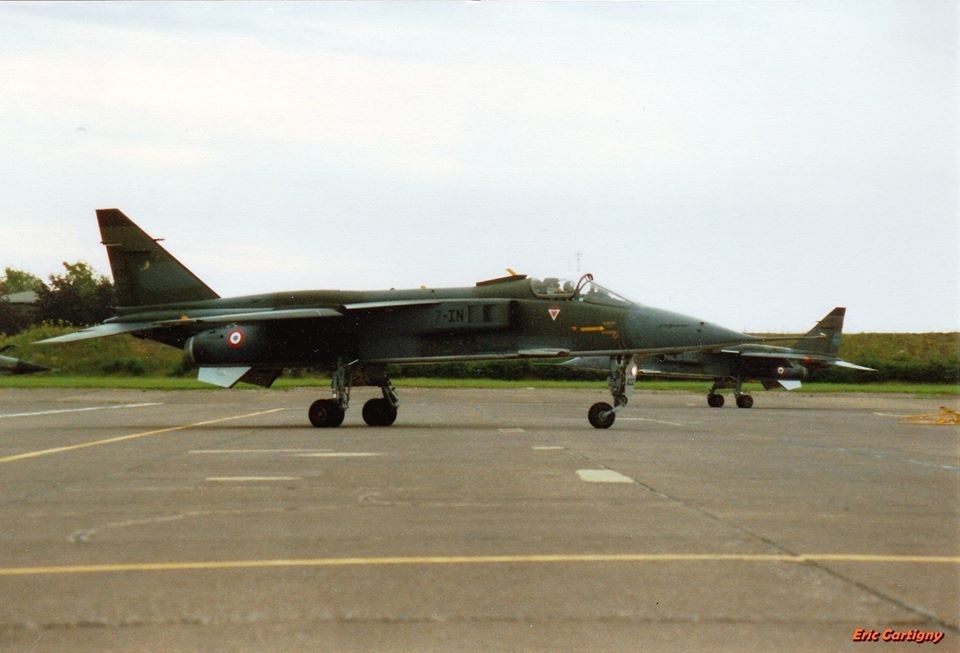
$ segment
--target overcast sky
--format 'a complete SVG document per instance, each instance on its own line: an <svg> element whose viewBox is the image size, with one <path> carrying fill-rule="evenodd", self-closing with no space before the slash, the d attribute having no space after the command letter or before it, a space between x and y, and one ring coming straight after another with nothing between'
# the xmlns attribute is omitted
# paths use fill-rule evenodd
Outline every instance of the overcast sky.
<svg viewBox="0 0 960 653"><path fill-rule="evenodd" d="M627 296L734 328L758 331L804 331L836 305L848 306L846 331L938 331L960 329L958 209L958 3L924 0L916 2L674 3L130 3L0 3L0 263L45 277L78 258L109 274L95 222L95 208L119 207L223 296L291 289L467 286L513 269L535 276L576 275L577 267Z"/></svg>

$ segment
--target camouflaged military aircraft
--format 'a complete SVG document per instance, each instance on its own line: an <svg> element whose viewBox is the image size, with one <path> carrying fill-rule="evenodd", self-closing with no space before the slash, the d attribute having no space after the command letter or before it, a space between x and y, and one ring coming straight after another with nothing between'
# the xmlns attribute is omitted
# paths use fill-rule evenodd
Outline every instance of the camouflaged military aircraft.
<svg viewBox="0 0 960 653"><path fill-rule="evenodd" d="M608 381L613 403L597 402L590 407L587 420L596 428L609 428L631 394L637 370L636 357L720 349L764 340L717 326L695 318L638 304L596 283L589 273L569 282L558 278L536 279L517 274L480 282L465 288L359 291L329 290L284 292L223 299L116 208L96 211L117 291L117 315L96 326L40 342L61 343L126 333L181 348L199 368L198 380L229 388L242 381L267 387L287 368L317 368L331 371L332 398L314 401L307 412L312 425L320 427L340 426L349 405L351 386L379 385L383 397L367 400L361 413L366 424L388 426L397 418L399 398L384 369L388 364L509 359L558 359L582 356L605 357L609 372Z"/></svg>
<svg viewBox="0 0 960 653"><path fill-rule="evenodd" d="M877 370L845 361L838 356L845 311L845 307L836 307L791 347L783 347L751 343L685 352L638 356L636 360L639 376L695 380L706 379L715 381L707 396L708 406L716 408L723 407L725 400L719 389L732 389L738 408L752 408L754 397L742 391L742 384L747 381L759 381L766 390L781 388L792 390L799 388L811 372L829 366L872 372ZM562 364L585 369L605 370L607 361L600 357L578 357Z"/></svg>
<svg viewBox="0 0 960 653"><path fill-rule="evenodd" d="M32 363L13 357L0 355L0 374L9 374L14 375L38 373L39 372L50 371L51 368ZM0 353L13 349L16 345L7 345L0 348Z"/></svg>

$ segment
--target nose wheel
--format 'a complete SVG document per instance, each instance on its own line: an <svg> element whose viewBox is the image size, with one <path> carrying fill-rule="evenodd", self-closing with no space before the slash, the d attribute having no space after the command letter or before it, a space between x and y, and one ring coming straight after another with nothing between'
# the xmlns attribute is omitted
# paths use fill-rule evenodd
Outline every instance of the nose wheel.
<svg viewBox="0 0 960 653"><path fill-rule="evenodd" d="M605 429L610 427L615 422L616 414L610 404L605 402L599 402L592 405L588 412L588 421L594 427L600 429Z"/></svg>
<svg viewBox="0 0 960 653"><path fill-rule="evenodd" d="M632 356L618 356L610 358L610 370L608 378L608 383L614 402L612 406L606 402L599 402L592 405L588 411L588 421L594 428L601 429L609 428L615 421L617 412L628 404L628 395L632 394L635 383L637 368Z"/></svg>

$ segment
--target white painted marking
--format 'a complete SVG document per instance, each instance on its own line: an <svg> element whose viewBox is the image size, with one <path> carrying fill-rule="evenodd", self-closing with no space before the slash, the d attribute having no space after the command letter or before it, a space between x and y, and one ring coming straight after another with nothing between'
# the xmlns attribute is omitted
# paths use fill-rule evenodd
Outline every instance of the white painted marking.
<svg viewBox="0 0 960 653"><path fill-rule="evenodd" d="M42 411L22 413L0 414L0 418L6 418L19 417L48 415L65 413L86 412L100 410L108 410L162 405L162 402L152 402L148 403L142 403L107 406L99 406L69 409L61 409Z"/></svg>
<svg viewBox="0 0 960 653"><path fill-rule="evenodd" d="M191 454L247 454L276 453L300 453L323 452L329 452L329 449L221 449L217 450L192 450L188 452Z"/></svg>
<svg viewBox="0 0 960 653"><path fill-rule="evenodd" d="M300 480L301 477L281 476L265 476L263 477L210 477L206 478L207 481L216 482L246 482L269 481L287 481Z"/></svg>
<svg viewBox="0 0 960 653"><path fill-rule="evenodd" d="M533 446L532 449L538 451L564 450L567 448L563 446Z"/></svg>
<svg viewBox="0 0 960 653"><path fill-rule="evenodd" d="M612 470L602 469L588 469L584 470L577 470L578 475L582 481L600 483L634 483L635 481L631 478Z"/></svg>
<svg viewBox="0 0 960 653"><path fill-rule="evenodd" d="M498 432L505 434L524 433L526 429L520 428L498 428Z"/></svg>
<svg viewBox="0 0 960 653"><path fill-rule="evenodd" d="M655 423L679 427L685 427L689 425L685 423L679 423L649 418L635 417L619 417L618 419L622 421L642 421Z"/></svg>
<svg viewBox="0 0 960 653"><path fill-rule="evenodd" d="M305 453L297 454L298 457L338 458L370 457L382 456L382 453L356 452L328 452L326 453Z"/></svg>

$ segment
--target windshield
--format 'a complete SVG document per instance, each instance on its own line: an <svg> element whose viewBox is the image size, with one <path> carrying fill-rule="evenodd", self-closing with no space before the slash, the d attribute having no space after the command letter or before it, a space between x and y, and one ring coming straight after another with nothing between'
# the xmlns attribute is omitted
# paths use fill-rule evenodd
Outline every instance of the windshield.
<svg viewBox="0 0 960 653"><path fill-rule="evenodd" d="M621 295L610 290L589 279L580 289L574 298L575 301L582 301L590 303L606 304L611 305L625 306L635 303Z"/></svg>
<svg viewBox="0 0 960 653"><path fill-rule="evenodd" d="M577 282L559 277L549 277L542 279L530 278L532 292L538 297L622 306L630 305L636 303L610 290L593 281L592 275L586 273Z"/></svg>

